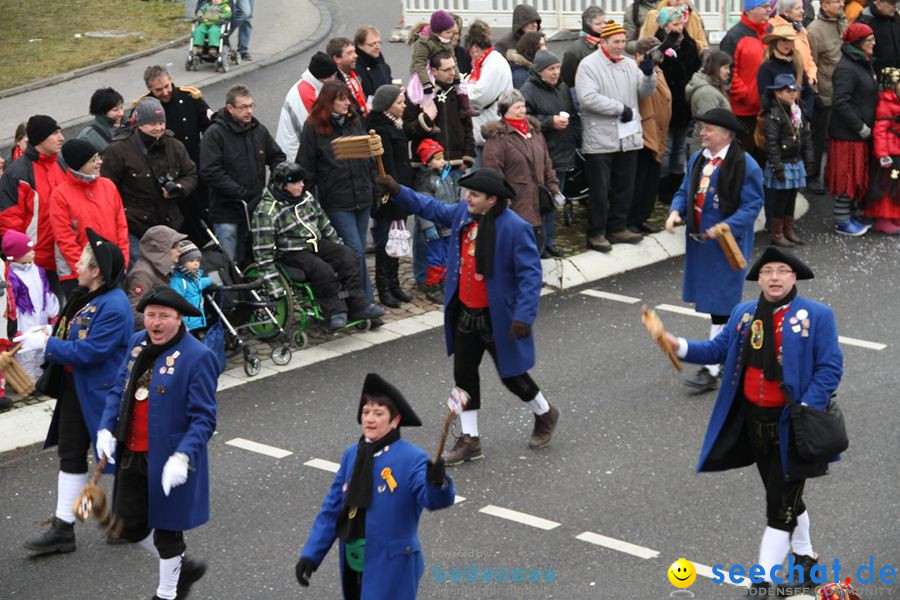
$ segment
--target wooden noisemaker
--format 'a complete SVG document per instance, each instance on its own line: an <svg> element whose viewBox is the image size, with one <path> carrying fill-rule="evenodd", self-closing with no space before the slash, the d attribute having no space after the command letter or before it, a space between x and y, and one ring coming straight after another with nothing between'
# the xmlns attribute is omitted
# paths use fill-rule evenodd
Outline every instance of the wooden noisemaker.
<svg viewBox="0 0 900 600"><path fill-rule="evenodd" d="M380 175L386 175L382 159L384 152L380 136L373 130L369 130L368 135L350 136L341 136L331 141L333 153L336 159L343 160L374 158ZM389 195L385 195L381 198L384 205L389 199Z"/></svg>
<svg viewBox="0 0 900 600"><path fill-rule="evenodd" d="M680 373L683 369L682 364L676 355L673 349L665 338L665 330L661 320L655 310L642 306L641 310L642 322L652 337L664 354L666 354L672 363Z"/></svg>
<svg viewBox="0 0 900 600"><path fill-rule="evenodd" d="M711 228L714 232L714 237L718 240L723 251L731 267L735 270L741 270L746 268L747 264L746 260L732 233L728 224L723 221Z"/></svg>
<svg viewBox="0 0 900 600"><path fill-rule="evenodd" d="M32 393L35 388L35 383L15 359L16 354L20 349L22 344L17 344L8 351L0 353L0 371L16 392L24 397Z"/></svg>
<svg viewBox="0 0 900 600"><path fill-rule="evenodd" d="M83 488L75 502L72 509L75 516L82 523L87 521L92 515L97 519L100 526L112 531L117 535L121 534L123 526L122 520L111 512L111 506L107 501L106 493L99 484L100 477L107 463L107 458L104 454L100 459L91 478Z"/></svg>

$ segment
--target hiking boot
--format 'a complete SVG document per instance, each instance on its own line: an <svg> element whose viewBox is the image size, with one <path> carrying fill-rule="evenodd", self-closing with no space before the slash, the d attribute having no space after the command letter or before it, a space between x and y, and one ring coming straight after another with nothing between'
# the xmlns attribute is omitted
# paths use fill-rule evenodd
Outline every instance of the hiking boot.
<svg viewBox="0 0 900 600"><path fill-rule="evenodd" d="M348 321L347 317L347 313L343 312L333 314L330 318L329 323L330 329L335 330L340 329L346 326Z"/></svg>
<svg viewBox="0 0 900 600"><path fill-rule="evenodd" d="M480 460L484 458L479 437L474 437L467 434L464 434L456 438L456 442L454 446L450 451L443 454L443 459L446 466L456 466L468 461Z"/></svg>
<svg viewBox="0 0 900 600"><path fill-rule="evenodd" d="M700 368L694 376L688 379L684 380L685 385L693 389L695 394L703 393L715 390L718 386L718 378L713 376L705 366Z"/></svg>
<svg viewBox="0 0 900 600"><path fill-rule="evenodd" d="M811 581L811 572L814 566L818 564L818 555L813 556L799 555L793 552L794 564L799 565L803 568L803 580L808 586Z"/></svg>
<svg viewBox="0 0 900 600"><path fill-rule="evenodd" d="M538 449L544 447L550 443L559 418L559 411L555 406L551 404L549 410L542 415L535 415L535 421L532 434L528 444L529 448L534 449Z"/></svg>
<svg viewBox="0 0 900 600"><path fill-rule="evenodd" d="M193 585L200 579L201 579L207 570L207 566L205 562L199 560L195 560L187 557L183 557L178 581L176 591L176 600L183 600L187 598Z"/></svg>
<svg viewBox="0 0 900 600"><path fill-rule="evenodd" d="M615 244L622 243L633 244L637 244L643 239L642 235L633 232L626 229L621 231L608 233L607 237L610 243Z"/></svg>
<svg viewBox="0 0 900 600"><path fill-rule="evenodd" d="M65 522L54 516L50 523L50 527L41 534L35 537L29 539L24 543L24 547L36 555L48 554L57 552L64 553L72 552L76 550L76 545L74 531L74 524Z"/></svg>
<svg viewBox="0 0 900 600"><path fill-rule="evenodd" d="M436 304L443 305L444 301L444 296L442 287L440 283L426 286L425 292L425 296L428 301Z"/></svg>
<svg viewBox="0 0 900 600"><path fill-rule="evenodd" d="M588 237L587 240L586 245L588 249L598 251L606 254L612 250L612 246L605 236L601 235Z"/></svg>

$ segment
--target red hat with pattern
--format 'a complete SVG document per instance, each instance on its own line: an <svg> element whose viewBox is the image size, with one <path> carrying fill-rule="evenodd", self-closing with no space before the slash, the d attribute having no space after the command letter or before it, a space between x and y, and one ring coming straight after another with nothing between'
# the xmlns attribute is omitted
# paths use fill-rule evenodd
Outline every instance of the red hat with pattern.
<svg viewBox="0 0 900 600"><path fill-rule="evenodd" d="M851 45L873 34L873 31L871 27L863 23L855 22L845 30L841 36L842 41Z"/></svg>
<svg viewBox="0 0 900 600"><path fill-rule="evenodd" d="M422 164L427 166L427 164L438 154L444 155L444 148L436 141L429 138L424 138L416 150Z"/></svg>

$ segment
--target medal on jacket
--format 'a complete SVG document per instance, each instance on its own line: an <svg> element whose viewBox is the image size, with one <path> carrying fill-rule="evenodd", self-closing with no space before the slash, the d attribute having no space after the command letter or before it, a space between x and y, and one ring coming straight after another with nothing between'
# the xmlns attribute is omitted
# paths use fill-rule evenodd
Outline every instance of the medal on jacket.
<svg viewBox="0 0 900 600"><path fill-rule="evenodd" d="M762 321L758 319L752 322L751 327L751 345L754 350L760 350L762 347L764 334Z"/></svg>
<svg viewBox="0 0 900 600"><path fill-rule="evenodd" d="M135 392L135 399L139 401L145 401L149 396L149 389L144 386L140 386Z"/></svg>
<svg viewBox="0 0 900 600"><path fill-rule="evenodd" d="M385 467L381 472L381 476L388 486L391 492L395 490L398 485L392 473L392 471L389 467Z"/></svg>

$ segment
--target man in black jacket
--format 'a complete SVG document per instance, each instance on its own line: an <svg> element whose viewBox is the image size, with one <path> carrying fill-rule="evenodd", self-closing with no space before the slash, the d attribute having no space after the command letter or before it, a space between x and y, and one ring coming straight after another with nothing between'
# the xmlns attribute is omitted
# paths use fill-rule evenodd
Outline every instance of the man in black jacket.
<svg viewBox="0 0 900 600"><path fill-rule="evenodd" d="M386 61L381 50L382 41L379 30L370 24L358 28L354 37L354 44L357 56L356 71L360 80L366 99L372 98L379 86L392 83L391 67Z"/></svg>
<svg viewBox="0 0 900 600"><path fill-rule="evenodd" d="M249 218L261 198L266 182L266 166L272 167L285 161L286 157L265 127L253 116L254 102L250 90L242 85L235 85L227 93L225 107L217 112L202 141L200 159L200 176L209 188L211 201L210 216L215 234L227 255L235 262L244 257L243 249L249 237Z"/></svg>
<svg viewBox="0 0 900 600"><path fill-rule="evenodd" d="M863 23L871 27L875 36L875 47L873 53L873 66L879 77L882 69L886 67L900 67L900 17L897 10L897 0L873 0L860 16L858 22Z"/></svg>

